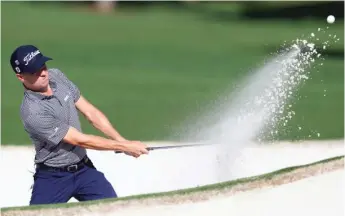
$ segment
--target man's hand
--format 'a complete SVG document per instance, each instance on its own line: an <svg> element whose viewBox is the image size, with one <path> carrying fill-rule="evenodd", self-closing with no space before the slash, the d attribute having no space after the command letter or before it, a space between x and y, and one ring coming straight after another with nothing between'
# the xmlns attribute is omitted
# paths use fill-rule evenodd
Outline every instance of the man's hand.
<svg viewBox="0 0 345 216"><path fill-rule="evenodd" d="M133 145L129 147L132 149L134 150L131 150L122 152L124 153L124 154L138 158L141 154L148 154L147 146L144 144L138 141L130 141L122 137L119 137L117 140L123 143L125 143L125 145ZM137 151L138 152L133 152L133 151Z"/></svg>
<svg viewBox="0 0 345 216"><path fill-rule="evenodd" d="M132 149L134 146L134 149L133 150L128 150L130 151L125 151L124 154L138 158L141 154L148 154L147 147L147 146L138 141L130 141L120 136L120 137L117 138L117 141L119 141L123 143L125 143L125 145L132 145ZM144 146L142 149L142 145L144 145ZM136 152L134 152L132 151L135 150L133 151L138 151ZM135 149L138 147L139 149ZM144 148L144 151L143 149Z"/></svg>
<svg viewBox="0 0 345 216"><path fill-rule="evenodd" d="M126 147L126 150L123 152L126 154L133 157L137 158L143 154L148 154L147 146L139 141L123 141Z"/></svg>

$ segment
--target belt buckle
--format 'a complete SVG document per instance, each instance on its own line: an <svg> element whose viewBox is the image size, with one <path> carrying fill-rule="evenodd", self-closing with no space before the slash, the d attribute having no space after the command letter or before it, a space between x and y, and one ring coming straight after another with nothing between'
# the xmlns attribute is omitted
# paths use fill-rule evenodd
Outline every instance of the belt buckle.
<svg viewBox="0 0 345 216"><path fill-rule="evenodd" d="M74 172L78 170L78 165L71 165L67 167L67 171L70 172Z"/></svg>

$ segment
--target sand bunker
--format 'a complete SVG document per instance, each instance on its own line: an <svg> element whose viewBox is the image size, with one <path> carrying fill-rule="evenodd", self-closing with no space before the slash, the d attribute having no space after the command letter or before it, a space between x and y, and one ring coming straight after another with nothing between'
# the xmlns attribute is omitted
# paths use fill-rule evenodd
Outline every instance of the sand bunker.
<svg viewBox="0 0 345 216"><path fill-rule="evenodd" d="M290 166L301 165L336 156L344 155L343 146L343 140L338 141L328 141L317 143L313 142L295 143L282 143L265 146L253 145L243 150L234 160L230 160L232 164L222 164L217 157L216 150L211 147L207 147L152 151L149 155L138 159L135 159L125 155L116 155L111 152L105 152L89 151L89 154L95 164L106 176L114 186L120 197L124 196L169 191L200 186L210 184L217 183L222 181L257 175L281 169ZM1 207L24 206L28 205L30 197L32 181L32 175L33 167L32 162L34 155L33 149L28 147L8 147L2 146L2 165L1 188L2 194ZM17 184L13 184L13 179L19 180ZM18 163L18 158L20 158L21 163ZM6 164L12 164L8 168ZM74 198L69 202L75 202Z"/></svg>

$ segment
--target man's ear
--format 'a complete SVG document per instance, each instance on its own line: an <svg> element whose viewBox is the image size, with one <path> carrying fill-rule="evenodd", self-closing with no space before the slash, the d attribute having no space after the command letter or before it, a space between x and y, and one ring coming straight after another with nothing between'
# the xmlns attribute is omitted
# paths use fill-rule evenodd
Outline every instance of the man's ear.
<svg viewBox="0 0 345 216"><path fill-rule="evenodd" d="M21 82L24 82L24 76L21 74L17 73L16 76Z"/></svg>

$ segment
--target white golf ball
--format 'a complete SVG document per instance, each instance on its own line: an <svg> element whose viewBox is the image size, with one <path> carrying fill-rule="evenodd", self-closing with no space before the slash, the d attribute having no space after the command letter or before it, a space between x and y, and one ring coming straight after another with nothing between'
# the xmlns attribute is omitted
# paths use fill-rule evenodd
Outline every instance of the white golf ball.
<svg viewBox="0 0 345 216"><path fill-rule="evenodd" d="M334 23L335 19L336 18L332 15L329 15L327 18L327 22L331 24L332 23Z"/></svg>

